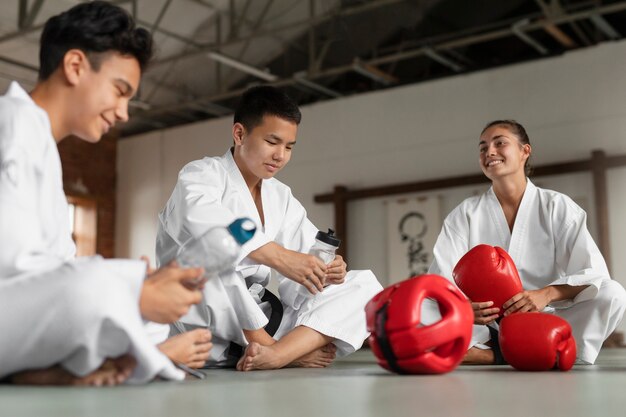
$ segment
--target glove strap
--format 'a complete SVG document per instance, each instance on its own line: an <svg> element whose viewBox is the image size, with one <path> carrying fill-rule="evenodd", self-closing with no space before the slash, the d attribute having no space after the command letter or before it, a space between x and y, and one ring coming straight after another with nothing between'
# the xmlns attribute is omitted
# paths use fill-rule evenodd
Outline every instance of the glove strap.
<svg viewBox="0 0 626 417"><path fill-rule="evenodd" d="M396 356L387 337L385 326L387 321L387 314L388 302L383 307L378 310L376 314L376 330L375 334L376 340L391 370L399 374L405 374L404 370L398 365Z"/></svg>

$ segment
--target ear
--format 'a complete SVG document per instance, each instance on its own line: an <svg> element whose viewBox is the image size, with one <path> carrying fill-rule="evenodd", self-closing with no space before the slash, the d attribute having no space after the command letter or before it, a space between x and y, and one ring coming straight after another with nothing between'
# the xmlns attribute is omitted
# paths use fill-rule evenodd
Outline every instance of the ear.
<svg viewBox="0 0 626 417"><path fill-rule="evenodd" d="M233 125L232 132L233 138L235 145L242 145L243 143L243 138L245 134L245 127L240 123L236 123Z"/></svg>
<svg viewBox="0 0 626 417"><path fill-rule="evenodd" d="M532 152L532 148L530 144L524 144L522 150L526 160L529 158Z"/></svg>
<svg viewBox="0 0 626 417"><path fill-rule="evenodd" d="M64 55L62 63L62 73L66 81L72 86L78 85L82 77L91 66L84 52L78 49L70 49Z"/></svg>

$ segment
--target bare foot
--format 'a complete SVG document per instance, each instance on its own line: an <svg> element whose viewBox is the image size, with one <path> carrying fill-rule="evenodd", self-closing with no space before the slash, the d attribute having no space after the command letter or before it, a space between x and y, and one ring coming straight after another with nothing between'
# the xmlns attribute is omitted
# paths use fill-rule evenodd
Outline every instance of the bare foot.
<svg viewBox="0 0 626 417"><path fill-rule="evenodd" d="M111 386L121 384L129 378L136 365L135 359L129 355L124 355L114 359L106 359L99 369L83 377L78 377L72 374L60 366L54 366L48 369L25 371L13 375L11 379L11 383L22 385L64 385L87 386Z"/></svg>
<svg viewBox="0 0 626 417"><path fill-rule="evenodd" d="M321 348L314 351L306 355L305 355L288 365L290 367L315 368L322 368L328 366L333 362L336 357L336 351L337 349L335 345L330 343Z"/></svg>
<svg viewBox="0 0 626 417"><path fill-rule="evenodd" d="M462 364L478 365L493 365L495 362L495 357L493 351L490 349L479 349L472 346L467 352L463 359Z"/></svg>
<svg viewBox="0 0 626 417"><path fill-rule="evenodd" d="M275 351L274 346L276 345L264 346L256 342L252 342L247 346L243 356L240 359L237 364L236 369L242 371L277 369L286 365L281 363L280 359Z"/></svg>
<svg viewBox="0 0 626 417"><path fill-rule="evenodd" d="M212 347L210 331L205 329L195 329L195 330L179 334L170 338L158 345L159 350L167 356L173 361L178 362L193 368L201 368L209 357L209 353Z"/></svg>

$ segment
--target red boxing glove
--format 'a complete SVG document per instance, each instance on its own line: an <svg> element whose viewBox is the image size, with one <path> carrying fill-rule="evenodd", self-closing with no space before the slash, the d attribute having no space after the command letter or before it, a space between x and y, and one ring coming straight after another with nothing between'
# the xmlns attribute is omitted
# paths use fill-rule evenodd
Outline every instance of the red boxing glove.
<svg viewBox="0 0 626 417"><path fill-rule="evenodd" d="M552 369L556 366L563 371L571 370L576 358L576 342L572 335L572 329L568 322L561 318L547 313L531 312L533 313L519 313L510 315L503 318L500 323L499 341L502 354L507 362L516 369L524 371L543 371Z"/></svg>
<svg viewBox="0 0 626 417"><path fill-rule="evenodd" d="M367 330L372 333L368 341L381 366L396 373L425 374L437 374L451 371L460 363L467 351L472 334L473 312L469 301L448 279L435 275L423 275L409 279L387 288L375 296L366 306ZM421 306L426 297L437 301L442 317L440 321L427 326L421 326Z"/></svg>
<svg viewBox="0 0 626 417"><path fill-rule="evenodd" d="M493 306L500 309L499 314L503 315L502 305L515 295L523 291L523 289L516 266L511 258L505 250L499 247L481 244L474 247L461 258L453 270L453 278L457 285L467 296L473 302L480 302L493 301Z"/></svg>

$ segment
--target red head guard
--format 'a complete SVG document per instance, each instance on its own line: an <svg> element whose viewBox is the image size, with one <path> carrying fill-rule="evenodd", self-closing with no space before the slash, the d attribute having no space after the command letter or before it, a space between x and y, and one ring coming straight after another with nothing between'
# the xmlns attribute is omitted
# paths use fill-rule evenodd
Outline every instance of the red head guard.
<svg viewBox="0 0 626 417"><path fill-rule="evenodd" d="M387 288L375 296L366 306L367 329L371 334L369 339L371 348L378 359L379 366L398 373L425 374L437 374L451 371L461 362L468 348L472 334L473 312L469 301L448 279L435 275L423 275L408 279ZM434 299L438 303L442 318L434 324L425 326L421 325L421 306L426 298Z"/></svg>

